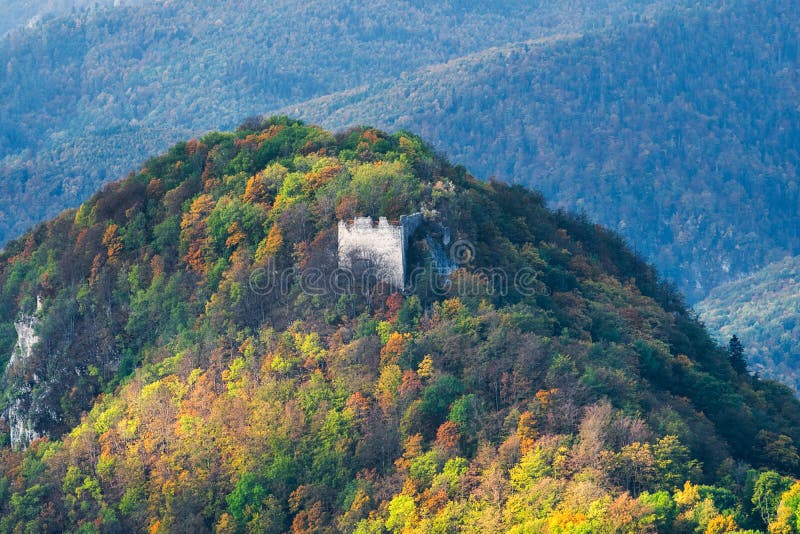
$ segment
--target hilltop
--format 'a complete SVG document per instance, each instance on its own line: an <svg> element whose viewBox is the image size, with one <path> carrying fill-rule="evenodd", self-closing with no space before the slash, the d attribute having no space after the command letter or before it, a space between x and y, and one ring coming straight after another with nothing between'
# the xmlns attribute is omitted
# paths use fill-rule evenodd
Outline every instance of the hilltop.
<svg viewBox="0 0 800 534"><path fill-rule="evenodd" d="M492 531L681 532L790 527L798 518L800 405L788 388L747 375L713 340L682 303L681 297L615 235L583 218L549 210L540 194L498 181L480 182L463 167L450 164L412 133L359 128L336 134L281 117L247 121L233 133L214 133L178 144L120 182L109 184L77 209L67 211L8 245L0 258L0 343L10 356L16 340L14 322L31 324L39 341L28 351L22 345L4 374L3 410L43 437L0 449L0 531L120 531L273 532ZM431 231L423 225L409 239L408 264L422 273L406 293L380 283L326 286L327 275L336 271L337 221L366 215L394 220L418 212L446 227L458 251L449 251L458 268L444 279L431 268Z"/></svg>
<svg viewBox="0 0 800 534"><path fill-rule="evenodd" d="M590 32L564 32L525 42L492 47L402 76L286 107L284 111L333 129L363 123L393 130L403 127L417 132L437 147L478 174L521 183L541 191L554 207L585 213L592 219L620 233L693 303L705 297L711 289L786 256L800 254L797 168L800 162L797 100L800 22L794 2L788 0L705 2Z"/></svg>
<svg viewBox="0 0 800 534"><path fill-rule="evenodd" d="M103 183L123 176L134 164L180 140L214 129L233 127L239 118L276 109L334 129L361 123L411 129L478 174L521 183L542 191L553 206L581 212L620 233L694 303L714 287L799 251L797 205L796 88L798 16L789 0L680 3L659 1L639 2L492 2L488 8L477 2L352 4L337 2L297 3L203 2L160 2L104 7L45 19L0 41L0 64L6 65L6 77L0 80L0 244L19 235L37 222L85 199Z"/></svg>

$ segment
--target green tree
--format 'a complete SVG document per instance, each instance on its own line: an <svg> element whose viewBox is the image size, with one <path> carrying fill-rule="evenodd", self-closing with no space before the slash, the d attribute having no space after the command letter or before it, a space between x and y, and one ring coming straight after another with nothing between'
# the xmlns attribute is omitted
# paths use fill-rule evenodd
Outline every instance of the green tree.
<svg viewBox="0 0 800 534"><path fill-rule="evenodd" d="M676 435L667 435L660 439L653 447L656 465L658 485L663 488L670 491L682 487L686 481L695 481L702 473L701 463L692 458L689 449L680 442Z"/></svg>
<svg viewBox="0 0 800 534"><path fill-rule="evenodd" d="M754 507L754 511L758 513L760 518L765 526L769 525L775 518L777 513L777 509L783 495L791 486L793 482L791 478L782 476L778 473L774 471L764 471L758 478L755 483L751 501Z"/></svg>
<svg viewBox="0 0 800 534"><path fill-rule="evenodd" d="M727 347L728 357L732 367L740 375L747 373L747 363L744 357L744 347L737 336L733 335L730 339Z"/></svg>
<svg viewBox="0 0 800 534"><path fill-rule="evenodd" d="M236 485L235 489L226 498L229 511L238 522L243 525L248 523L257 517L270 495L267 489L262 484L257 476L252 473L244 473Z"/></svg>

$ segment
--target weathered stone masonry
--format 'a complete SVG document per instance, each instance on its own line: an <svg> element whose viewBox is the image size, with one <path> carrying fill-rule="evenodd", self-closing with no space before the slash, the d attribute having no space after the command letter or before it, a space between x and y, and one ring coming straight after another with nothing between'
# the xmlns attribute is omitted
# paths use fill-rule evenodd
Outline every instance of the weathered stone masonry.
<svg viewBox="0 0 800 534"><path fill-rule="evenodd" d="M374 268L376 277L399 289L404 287L406 276L406 252L409 238L416 230L422 222L422 214L416 213L408 216L402 216L398 224L392 224L384 217L380 217L376 224L371 217L358 217L351 223L339 220L338 233L338 262L340 268L353 270L357 274L367 268Z"/></svg>

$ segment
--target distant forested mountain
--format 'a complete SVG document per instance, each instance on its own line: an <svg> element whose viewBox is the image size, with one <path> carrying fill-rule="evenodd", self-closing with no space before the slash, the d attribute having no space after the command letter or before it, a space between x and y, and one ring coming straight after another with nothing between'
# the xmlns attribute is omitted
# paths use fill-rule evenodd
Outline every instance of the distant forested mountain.
<svg viewBox="0 0 800 534"><path fill-rule="evenodd" d="M480 174L516 180L542 191L555 206L585 212L592 218L619 231L694 301L718 284L800 250L800 194L797 169L800 164L800 85L798 61L800 18L793 0L728 1L714 9L677 10L658 18L581 36L566 36L487 50L397 79L288 108L290 112L333 128L355 123L377 124L387 129L411 128Z"/></svg>
<svg viewBox="0 0 800 534"><path fill-rule="evenodd" d="M102 182L120 178L125 171L178 139L217 128L234 126L245 116L410 72L416 69L505 43L605 26L657 11L667 0L591 2L556 1L537 4L519 0L484 2L461 0L446 3L417 1L360 3L328 0L320 2L233 0L155 3L138 6L98 8L61 18L52 18L0 40L0 61L4 74L0 79L0 244L38 221L88 197Z"/></svg>
<svg viewBox="0 0 800 534"><path fill-rule="evenodd" d="M149 0L3 0L0 10L0 37L17 27L36 24L44 17L52 17L74 12L79 9L89 7L100 7L104 5L115 5L113 6L143 4Z"/></svg>
<svg viewBox="0 0 800 534"><path fill-rule="evenodd" d="M780 380L800 391L800 257L791 257L772 264L744 278L715 288L708 297L696 305L696 309L711 332L717 334L721 340L726 340L735 335L741 339L752 369L765 376Z"/></svg>

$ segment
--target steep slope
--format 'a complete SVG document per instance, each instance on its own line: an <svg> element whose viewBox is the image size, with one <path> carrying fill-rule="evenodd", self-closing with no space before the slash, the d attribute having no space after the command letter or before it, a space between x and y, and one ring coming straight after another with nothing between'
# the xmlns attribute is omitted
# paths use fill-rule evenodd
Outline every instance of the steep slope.
<svg viewBox="0 0 800 534"><path fill-rule="evenodd" d="M787 255L800 253L798 187L800 100L798 76L800 21L795 3L787 0L725 2L715 7L678 9L653 21L619 26L599 34L569 36L488 50L401 78L289 107L285 111L334 129L352 124L376 124L387 129L410 128L482 175L514 180L542 191L555 206L586 212L591 218L619 231L693 302L703 297L711 288Z"/></svg>
<svg viewBox="0 0 800 534"><path fill-rule="evenodd" d="M389 77L499 44L611 24L673 3L666 0L593 2L560 0L535 4L519 0L428 2L418 0L369 2L329 0L318 2L236 0L153 3L142 6L97 10L49 20L0 41L0 64L5 69L0 88L0 246L37 222L85 199L104 182L120 178L133 164L161 151L178 140L212 129L233 127L242 117Z"/></svg>
<svg viewBox="0 0 800 534"><path fill-rule="evenodd" d="M741 339L748 360L752 368L767 377L783 382L800 391L800 257L791 257L772 264L744 278L715 288L706 298L694 307L710 331L725 341L734 335Z"/></svg>
<svg viewBox="0 0 800 534"><path fill-rule="evenodd" d="M26 418L36 432L50 434L23 451L0 450L0 531L60 531L375 532L486 531L688 532L790 524L795 517L793 478L799 472L800 405L787 388L738 373L670 289L613 234L580 218L547 210L542 197L521 187L478 180L434 154L417 136L365 128L336 134L277 117L179 144L122 182L109 185L77 210L70 210L9 245L0 259L0 344L12 352L15 321L30 324L38 341L30 350L18 351L4 378L5 412ZM336 267L337 220L365 215L395 218L418 211L426 220L409 240L408 267L418 269L406 294L359 277L348 284ZM431 260L436 231L450 236L450 257L459 269L444 277Z"/></svg>

